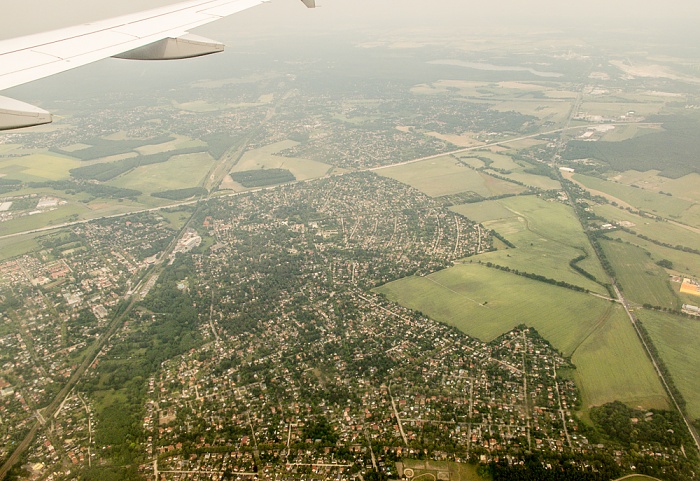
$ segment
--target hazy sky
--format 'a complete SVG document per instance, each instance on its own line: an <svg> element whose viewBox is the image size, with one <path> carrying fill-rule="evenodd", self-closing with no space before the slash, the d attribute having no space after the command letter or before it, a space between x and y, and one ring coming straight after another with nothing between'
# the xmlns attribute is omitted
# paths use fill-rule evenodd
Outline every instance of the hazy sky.
<svg viewBox="0 0 700 481"><path fill-rule="evenodd" d="M361 43L384 36L400 36L403 41L426 35L435 37L441 45L441 35L477 37L482 33L500 33L516 40L529 33L555 32L560 36L551 38L595 40L597 45L607 44L614 53L618 39L643 51L649 43L667 39L673 47L664 49L665 54L681 55L679 46L684 46L682 54L700 58L700 31L697 27L700 11L700 0L581 0L575 2L571 0L316 0L320 7L310 11L298 0L272 0L272 1L194 30L194 33L222 41L229 46L230 63L234 63L237 55L255 50L257 37L266 37L276 39L264 45L286 45L285 38L312 38L305 48L312 50L316 38L319 46L330 45L329 35L342 35L346 41ZM13 2L5 1L0 19L0 39L30 34L176 3L172 0L23 0ZM127 69L132 75L156 76L149 69L157 68L138 62L119 63L108 60L92 67L83 67L83 72L88 78L100 69L119 68L121 78L127 77ZM177 75L178 69L201 69L203 78L213 73L223 60L217 55L215 61L205 60L189 61L188 65L157 65L161 76ZM75 81L80 75L57 77L20 87L24 98L28 98L26 92L41 92L50 97L44 90L61 85L61 78Z"/></svg>
<svg viewBox="0 0 700 481"><path fill-rule="evenodd" d="M274 0L269 4L256 7L222 21L218 27L202 27L199 32L233 29L241 34L302 34L306 31L365 29L373 30L423 27L480 29L516 28L521 31L530 28L578 28L582 30L639 28L672 33L695 26L700 18L700 1L694 0L587 0L316 0L322 7L309 13L299 0ZM133 12L178 2L171 0L24 0L20 2L3 2L3 14L0 23L0 38L4 38L46 30L97 19Z"/></svg>

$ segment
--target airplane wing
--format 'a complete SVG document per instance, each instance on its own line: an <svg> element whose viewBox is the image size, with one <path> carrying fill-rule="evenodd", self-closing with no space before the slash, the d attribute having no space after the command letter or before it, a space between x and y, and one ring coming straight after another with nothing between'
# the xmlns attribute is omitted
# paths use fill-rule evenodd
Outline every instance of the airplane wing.
<svg viewBox="0 0 700 481"><path fill-rule="evenodd" d="M0 91L9 88L52 75L109 57L145 60L163 60L195 57L223 51L223 43L189 34L189 30L263 3L270 0L191 0L182 3L106 20L29 36L0 41ZM0 130L38 125L51 122L51 114L37 107L12 99L0 97ZM308 8L315 8L315 0L301 0Z"/></svg>

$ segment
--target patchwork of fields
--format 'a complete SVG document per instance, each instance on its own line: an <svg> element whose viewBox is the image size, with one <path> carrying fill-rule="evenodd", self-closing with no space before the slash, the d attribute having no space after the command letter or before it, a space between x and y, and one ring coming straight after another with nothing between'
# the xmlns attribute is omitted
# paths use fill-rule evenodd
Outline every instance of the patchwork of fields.
<svg viewBox="0 0 700 481"><path fill-rule="evenodd" d="M596 405L618 399L650 408L666 406L664 391L622 308L600 298L543 283L473 263L460 265L423 277L410 277L381 286L376 290L398 303L424 313L434 319L453 325L469 335L488 341L522 323L533 327L566 356L570 356L577 367L575 377L581 388L585 406Z"/></svg>
<svg viewBox="0 0 700 481"><path fill-rule="evenodd" d="M671 314L644 310L637 314L653 341L662 359L671 373L674 382L686 401L689 415L693 418L700 418L700 377L698 377L698 367L700 363L700 353L698 349L700 342L700 321L685 318Z"/></svg>

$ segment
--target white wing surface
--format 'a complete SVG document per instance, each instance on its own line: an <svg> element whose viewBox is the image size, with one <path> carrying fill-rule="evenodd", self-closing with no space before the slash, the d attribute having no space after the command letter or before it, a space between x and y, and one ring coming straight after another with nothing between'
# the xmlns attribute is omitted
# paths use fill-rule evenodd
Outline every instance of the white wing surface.
<svg viewBox="0 0 700 481"><path fill-rule="evenodd" d="M186 2L102 21L67 28L44 33L0 41L0 90L6 89L84 65L108 57L148 60L161 60L194 57L222 51L224 46L218 42L188 34L189 30L263 3L268 0L191 0ZM50 113L15 100L0 97L0 130L51 122ZM315 0L301 0L308 8L315 8Z"/></svg>

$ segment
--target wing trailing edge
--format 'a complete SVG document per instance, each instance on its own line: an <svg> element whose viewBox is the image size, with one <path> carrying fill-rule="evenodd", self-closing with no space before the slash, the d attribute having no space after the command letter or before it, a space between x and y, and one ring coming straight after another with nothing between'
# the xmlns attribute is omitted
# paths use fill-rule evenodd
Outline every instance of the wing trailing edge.
<svg viewBox="0 0 700 481"><path fill-rule="evenodd" d="M146 60L160 60L190 58L223 51L222 43L189 34L189 30L266 2L270 0L189 0L168 6L125 16L40 34L0 41L0 91L110 57ZM0 97L0 130L4 130L42 124L51 122L51 114L34 106L8 98ZM316 0L300 0L309 8L316 8Z"/></svg>

